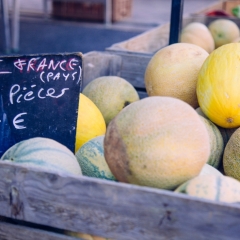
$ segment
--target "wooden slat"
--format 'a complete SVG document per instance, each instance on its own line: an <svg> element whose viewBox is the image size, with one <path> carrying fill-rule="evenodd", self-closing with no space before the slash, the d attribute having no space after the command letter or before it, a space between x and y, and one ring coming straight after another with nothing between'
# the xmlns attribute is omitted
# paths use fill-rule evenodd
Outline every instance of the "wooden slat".
<svg viewBox="0 0 240 240"><path fill-rule="evenodd" d="M6 222L0 221L0 239L3 240L81 240L83 238L79 238L71 237L66 235L53 232L34 228L20 225L18 225Z"/></svg>
<svg viewBox="0 0 240 240"><path fill-rule="evenodd" d="M163 47L168 45L169 37L170 25L171 24L167 23L157 27L156 27L138 35L127 40L122 42L116 43L106 49L108 51L115 52L120 52L122 51L129 54L129 53L134 52L150 55L151 55L159 49Z"/></svg>
<svg viewBox="0 0 240 240"><path fill-rule="evenodd" d="M108 75L113 75L122 77L132 84L135 88L145 88L144 79L144 75L146 67L151 57L145 56L133 56L126 54L121 55L121 56L114 53L104 52L99 52L95 51L86 54L83 58L83 88L91 81L97 77Z"/></svg>
<svg viewBox="0 0 240 240"><path fill-rule="evenodd" d="M154 240L177 239L186 240L190 239L209 240L220 240L239 239L240 230L239 226L240 222L240 206L236 204L217 203L212 201L207 201L168 191L145 187L138 186L93 178L83 177L76 177L68 175L49 173L25 167L9 162L0 162L0 215L35 223L42 224L61 229L66 229L78 232L84 232L100 236L110 237L114 239L134 240L138 239L145 240Z"/></svg>
<svg viewBox="0 0 240 240"><path fill-rule="evenodd" d="M115 55L104 52L101 52L93 51L88 53L83 56L83 84L82 88L84 88L89 82L98 77L108 75L114 75L119 76L120 74L122 59L121 57L115 54Z"/></svg>

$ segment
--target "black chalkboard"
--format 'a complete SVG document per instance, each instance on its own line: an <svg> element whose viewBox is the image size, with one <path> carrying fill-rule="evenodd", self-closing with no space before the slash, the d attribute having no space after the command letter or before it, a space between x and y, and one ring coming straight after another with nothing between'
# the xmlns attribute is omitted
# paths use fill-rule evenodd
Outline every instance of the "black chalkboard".
<svg viewBox="0 0 240 240"><path fill-rule="evenodd" d="M17 142L34 137L47 137L55 140L61 143L74 152L75 147L76 125L78 112L79 94L81 90L82 80L82 53L70 53L68 54L48 54L38 55L10 56L0 57L0 88L1 92L0 99L0 121L1 126L0 131L0 156L9 147Z"/></svg>

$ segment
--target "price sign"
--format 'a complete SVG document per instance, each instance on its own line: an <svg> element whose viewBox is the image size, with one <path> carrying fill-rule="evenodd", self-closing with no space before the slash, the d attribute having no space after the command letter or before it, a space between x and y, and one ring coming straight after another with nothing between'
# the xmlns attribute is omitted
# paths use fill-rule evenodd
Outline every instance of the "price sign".
<svg viewBox="0 0 240 240"><path fill-rule="evenodd" d="M2 125L0 136L2 139L2 146L0 146L0 151L5 151L9 146L16 142L34 137L45 137L53 139L61 143L74 152L75 145L76 127L78 112L79 94L81 90L82 78L82 53L74 53L72 54L54 54L14 56L0 57L0 81L1 97L0 102L1 120L0 124Z"/></svg>

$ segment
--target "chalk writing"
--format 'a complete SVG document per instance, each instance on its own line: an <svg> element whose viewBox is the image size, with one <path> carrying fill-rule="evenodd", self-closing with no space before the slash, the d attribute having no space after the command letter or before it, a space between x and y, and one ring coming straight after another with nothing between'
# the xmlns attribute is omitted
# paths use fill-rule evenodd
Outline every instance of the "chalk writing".
<svg viewBox="0 0 240 240"><path fill-rule="evenodd" d="M15 139L18 141L36 136L48 137L61 142L72 150L74 149L76 123L77 119L78 103L79 94L81 90L82 70L82 59L81 54L46 54L44 55L33 55L6 57L0 58L0 79L1 91L3 103L3 107L7 115L8 120Z"/></svg>

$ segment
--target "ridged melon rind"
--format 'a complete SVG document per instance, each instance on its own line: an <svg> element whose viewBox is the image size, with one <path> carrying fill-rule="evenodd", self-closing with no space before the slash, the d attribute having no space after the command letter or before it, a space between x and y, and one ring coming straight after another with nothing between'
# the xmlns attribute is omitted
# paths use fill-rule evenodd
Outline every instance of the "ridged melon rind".
<svg viewBox="0 0 240 240"><path fill-rule="evenodd" d="M212 166L218 169L222 163L222 159L224 148L224 143L222 135L220 131L217 126L208 119L207 119L202 116L200 116L201 121L202 120L206 127L209 134L211 150L211 152L207 163Z"/></svg>
<svg viewBox="0 0 240 240"><path fill-rule="evenodd" d="M26 165L39 167L40 168L44 168L54 170L54 169L59 170L61 169L66 172L78 175L82 175L81 168L75 156L67 147L60 143L52 139L40 137L32 138L18 142L7 150L2 156L0 160L8 160Z"/></svg>
<svg viewBox="0 0 240 240"><path fill-rule="evenodd" d="M231 177L225 176L224 175L220 176L213 174L211 175L206 175L198 176L182 184L176 189L175 188L175 192L182 193L192 196L210 200L213 200L219 202L226 202L231 203L236 202L240 202L240 182L237 180Z"/></svg>
<svg viewBox="0 0 240 240"><path fill-rule="evenodd" d="M99 136L90 140L83 145L82 146L76 153L75 155L81 167L83 175L87 176L92 177L100 178L110 180L116 180L116 179L111 172L108 166L104 156L104 150L103 143L105 134L104 136Z"/></svg>

